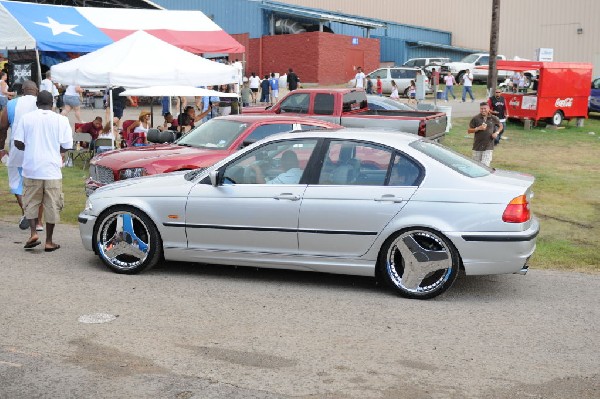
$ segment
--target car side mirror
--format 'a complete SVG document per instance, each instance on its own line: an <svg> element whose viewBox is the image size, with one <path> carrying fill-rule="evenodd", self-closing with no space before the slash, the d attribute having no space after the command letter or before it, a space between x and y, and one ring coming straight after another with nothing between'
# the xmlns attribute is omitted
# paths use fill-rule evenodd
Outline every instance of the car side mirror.
<svg viewBox="0 0 600 399"><path fill-rule="evenodd" d="M476 66L480 66L481 64L481 62L476 62L475 64Z"/></svg>
<svg viewBox="0 0 600 399"><path fill-rule="evenodd" d="M217 187L218 186L220 182L218 181L220 180L219 175L219 170L214 170L210 172L209 173L209 177L211 184L213 187Z"/></svg>

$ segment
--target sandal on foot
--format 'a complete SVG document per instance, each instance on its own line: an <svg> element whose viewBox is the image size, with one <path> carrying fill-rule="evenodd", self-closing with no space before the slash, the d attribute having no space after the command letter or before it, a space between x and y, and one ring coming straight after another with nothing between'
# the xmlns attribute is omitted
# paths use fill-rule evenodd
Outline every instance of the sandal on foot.
<svg viewBox="0 0 600 399"><path fill-rule="evenodd" d="M55 244L53 247L47 248L44 249L45 252L52 252L57 250L61 247L60 246L59 244Z"/></svg>
<svg viewBox="0 0 600 399"><path fill-rule="evenodd" d="M32 241L27 241L25 245L24 244L24 249L32 249L41 244L42 243L38 240L34 240Z"/></svg>

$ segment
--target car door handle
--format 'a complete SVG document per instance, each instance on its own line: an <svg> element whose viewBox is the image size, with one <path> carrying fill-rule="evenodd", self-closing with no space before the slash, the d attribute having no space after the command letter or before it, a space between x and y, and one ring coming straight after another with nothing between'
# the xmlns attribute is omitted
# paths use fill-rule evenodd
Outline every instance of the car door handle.
<svg viewBox="0 0 600 399"><path fill-rule="evenodd" d="M374 201L383 202L390 202L399 203L403 202L403 199L402 198L398 198L391 194L385 194L387 195L383 195L379 198L375 198Z"/></svg>
<svg viewBox="0 0 600 399"><path fill-rule="evenodd" d="M283 193L274 197L273 198L277 200L283 200L298 201L300 198L300 196L292 194L293 193Z"/></svg>

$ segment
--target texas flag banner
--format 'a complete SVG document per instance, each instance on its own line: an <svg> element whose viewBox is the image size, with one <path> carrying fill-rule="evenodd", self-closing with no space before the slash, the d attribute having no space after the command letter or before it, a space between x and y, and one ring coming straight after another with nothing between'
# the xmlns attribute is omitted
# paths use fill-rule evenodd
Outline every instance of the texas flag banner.
<svg viewBox="0 0 600 399"><path fill-rule="evenodd" d="M96 50L121 39L137 31L142 30L164 41L182 49L196 54L209 52L234 53L243 53L245 48L200 11L185 11L80 7L58 6L0 0L0 48L36 48L41 51L86 53Z"/></svg>

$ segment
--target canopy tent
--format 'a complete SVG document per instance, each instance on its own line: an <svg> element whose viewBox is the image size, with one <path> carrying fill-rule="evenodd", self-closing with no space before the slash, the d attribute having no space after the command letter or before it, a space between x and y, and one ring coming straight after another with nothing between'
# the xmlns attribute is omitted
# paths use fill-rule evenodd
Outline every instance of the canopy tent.
<svg viewBox="0 0 600 399"><path fill-rule="evenodd" d="M157 97L161 96L184 97L207 97L211 96L224 97L238 97L238 93L226 93L208 89L189 86L152 86L143 88L131 89L125 91L120 94L122 96L140 96Z"/></svg>
<svg viewBox="0 0 600 399"><path fill-rule="evenodd" d="M240 71L235 67L214 62L175 47L143 31L139 31L114 43L93 52L72 60L51 67L52 80L65 85L94 86L123 86L127 88L135 88L146 87L152 84L164 86L177 85L202 86L233 83L240 82ZM154 56L149 56L149 48Z"/></svg>
<svg viewBox="0 0 600 399"><path fill-rule="evenodd" d="M70 52L85 53L93 51L119 40L138 30L142 30L164 41L182 49L196 54L208 52L233 53L243 53L245 48L200 11L188 11L79 7L57 6L0 0L0 48L24 48L55 52ZM148 47L148 53L159 57L163 55ZM140 61L147 60L150 56L146 54Z"/></svg>

